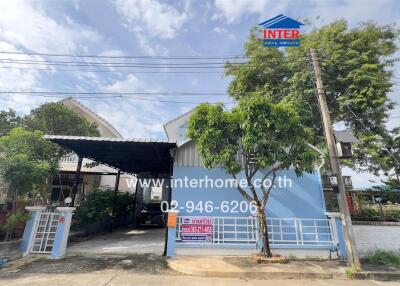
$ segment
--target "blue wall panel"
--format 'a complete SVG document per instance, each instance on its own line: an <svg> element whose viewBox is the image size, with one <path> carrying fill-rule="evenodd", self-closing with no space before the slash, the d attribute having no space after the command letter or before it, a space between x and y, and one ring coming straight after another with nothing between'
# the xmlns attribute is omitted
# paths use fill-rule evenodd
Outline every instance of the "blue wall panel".
<svg viewBox="0 0 400 286"><path fill-rule="evenodd" d="M238 217L251 215L249 211L245 212L240 211L240 207L236 208L233 213L232 210L236 204L231 201L246 201L234 187L222 188L212 188L209 182L207 188L204 179L202 186L197 186L190 187L190 182L186 188L182 181L186 178L189 179L202 179L207 177L212 180L221 179L229 179L231 178L223 169L217 168L210 170L200 167L174 167L173 177L175 181L172 190L172 199L178 202L179 215L210 216L234 216ZM319 172L309 173L304 173L302 177L297 177L293 170L283 170L276 174L282 178L286 177L292 181L291 189L288 182L285 189L281 183L281 188L274 188L271 193L267 207L267 213L268 217L284 218L326 218L325 211L325 206L320 176ZM198 204L202 200L203 207L203 211L199 210L188 211L187 202L193 202L194 206ZM210 212L205 212L204 205L207 201L211 201L214 209ZM221 203L226 200L229 205L229 211L225 212L221 211ZM257 173L256 178L261 178L264 171ZM239 179L244 178L242 173L238 175ZM246 209L244 204L242 210Z"/></svg>

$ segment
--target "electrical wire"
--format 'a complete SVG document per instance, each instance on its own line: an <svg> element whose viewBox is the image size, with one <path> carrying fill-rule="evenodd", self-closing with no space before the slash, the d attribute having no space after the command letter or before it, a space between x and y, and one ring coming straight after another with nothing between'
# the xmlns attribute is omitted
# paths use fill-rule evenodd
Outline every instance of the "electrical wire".
<svg viewBox="0 0 400 286"><path fill-rule="evenodd" d="M246 58L245 56L241 55L216 56L159 56L137 55L129 55L125 56L109 55L96 55L60 54L50 53L28 52L24 52L4 51L0 51L0 54L26 55L33 56L37 56L60 57L64 57L87 58L101 58L124 59L172 59L176 60L191 59L203 60L204 59L224 59L222 60L231 59Z"/></svg>

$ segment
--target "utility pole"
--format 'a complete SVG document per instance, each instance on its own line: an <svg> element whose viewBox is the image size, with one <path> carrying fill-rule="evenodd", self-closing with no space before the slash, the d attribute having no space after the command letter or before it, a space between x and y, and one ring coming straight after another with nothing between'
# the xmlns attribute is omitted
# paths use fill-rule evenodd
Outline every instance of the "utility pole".
<svg viewBox="0 0 400 286"><path fill-rule="evenodd" d="M351 266L357 269L360 269L360 264L355 242L351 218L347 200L345 186L342 175L340 164L338 159L336 146L334 136L331 120L321 76L321 71L317 54L316 49L310 49L310 51L312 62L316 80L316 84L319 106L321 111L327 145L329 154L329 158L333 176L336 176L338 185L339 195L339 204L344 235L347 253Z"/></svg>

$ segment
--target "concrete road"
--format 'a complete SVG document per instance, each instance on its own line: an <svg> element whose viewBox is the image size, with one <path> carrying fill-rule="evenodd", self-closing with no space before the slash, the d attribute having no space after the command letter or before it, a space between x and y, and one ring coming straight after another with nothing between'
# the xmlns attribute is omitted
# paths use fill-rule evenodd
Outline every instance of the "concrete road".
<svg viewBox="0 0 400 286"><path fill-rule="evenodd" d="M109 286L124 285L163 285L167 286L178 285L211 285L216 286L251 285L270 286L274 285L287 286L306 286L310 285L317 286L334 286L338 285L349 286L359 286L400 285L400 282L359 281L345 280L252 280L225 278L209 278L189 276L159 275L147 275L123 272L108 272L103 272L59 274L18 275L17 273L7 278L0 278L0 285L5 286L21 286L25 285L34 286L64 286L89 286L93 285L98 286L105 285Z"/></svg>
<svg viewBox="0 0 400 286"><path fill-rule="evenodd" d="M133 254L141 254L145 253L162 255L164 251L165 233L165 229L153 229L149 228L137 229L126 229L116 230L112 233L98 235L93 238L83 242L69 244L67 248L67 255L92 255L115 254L122 254L126 255Z"/></svg>

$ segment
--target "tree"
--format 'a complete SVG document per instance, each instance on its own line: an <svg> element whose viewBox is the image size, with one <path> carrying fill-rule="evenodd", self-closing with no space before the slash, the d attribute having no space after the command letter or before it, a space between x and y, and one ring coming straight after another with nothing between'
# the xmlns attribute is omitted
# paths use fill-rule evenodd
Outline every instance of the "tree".
<svg viewBox="0 0 400 286"><path fill-rule="evenodd" d="M266 208L270 193L273 188L278 170L293 168L297 175L301 176L303 172L313 172L314 164L318 156L308 145L312 138L312 133L311 129L303 125L300 117L292 105L285 102L271 103L272 92L266 96L255 94L241 99L236 107L231 111L225 111L222 104L216 105L202 104L197 107L190 119L188 125L188 136L196 142L200 154L207 168L212 168L218 166L222 168L235 179L242 170L247 181L248 188L243 188L239 185L236 186L237 190L246 200L255 202L260 226L260 233L263 240L263 247L262 251L268 258L272 256L269 243ZM256 187L253 180L257 173L262 174L260 188ZM243 157L243 166L238 158L238 154ZM265 180L270 180L271 184L265 184Z"/></svg>
<svg viewBox="0 0 400 286"><path fill-rule="evenodd" d="M32 110L30 115L26 116L23 121L26 128L30 130L39 130L48 135L60 135L83 136L100 136L100 134L96 124L90 122L65 106L61 103L53 103L47 103L40 106L36 109Z"/></svg>
<svg viewBox="0 0 400 286"><path fill-rule="evenodd" d="M282 100L290 102L296 107L304 123L315 130L314 144L323 143L323 132L314 90L314 76L310 65L309 48L317 48L322 68L322 75L333 124L341 123L347 126L366 145L358 144L360 151L355 159L359 164L364 164L363 157L370 146L368 140L362 140L364 136L369 137L371 132L384 136L386 132L385 125L388 115L388 111L393 108L393 103L389 100L388 95L393 84L391 80L392 74L391 68L396 47L395 43L399 34L395 26L378 26L372 23L364 23L353 29L348 29L346 21L342 20L332 23L319 29L315 29L301 37L301 47L292 47L284 50L263 47L258 35L258 29L252 29L248 42L244 45L244 53L249 62L244 64L226 63L226 75L234 77L227 90L232 98L239 100L248 96L255 92L264 94L268 91L272 92L271 102L278 102Z"/></svg>
<svg viewBox="0 0 400 286"><path fill-rule="evenodd" d="M100 136L100 133L95 123L90 122L85 118L80 116L80 115L69 109L61 103L55 102L46 103L31 111L30 115L23 118L23 124L26 129L33 131L38 130L48 135L59 135L82 136ZM58 151L56 155L58 159L70 152L70 151L58 146Z"/></svg>
<svg viewBox="0 0 400 286"><path fill-rule="evenodd" d="M8 185L9 198L11 196L13 203L13 212L15 212L17 198L31 192L43 199L43 191L47 178L57 170L58 164L58 160L56 156L58 150L56 145L47 141L42 138L43 133L39 131L28 131L20 127L12 129L10 133L4 136L0 137L0 174L2 178Z"/></svg>
<svg viewBox="0 0 400 286"><path fill-rule="evenodd" d="M365 166L363 170L379 175L382 170L384 175L388 176L388 181L381 181L391 189L400 189L400 128L398 127L383 135L371 134L368 136L363 136L361 140L355 144L360 145L364 147L355 149L357 153L363 152L363 154L355 154L363 160L362 166Z"/></svg>
<svg viewBox="0 0 400 286"><path fill-rule="evenodd" d="M8 133L15 127L16 127L20 124L21 118L17 116L15 111L11 109L7 110L9 111L0 111L0 136L6 135Z"/></svg>

